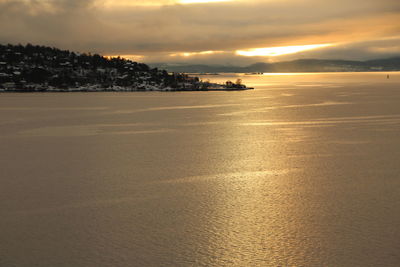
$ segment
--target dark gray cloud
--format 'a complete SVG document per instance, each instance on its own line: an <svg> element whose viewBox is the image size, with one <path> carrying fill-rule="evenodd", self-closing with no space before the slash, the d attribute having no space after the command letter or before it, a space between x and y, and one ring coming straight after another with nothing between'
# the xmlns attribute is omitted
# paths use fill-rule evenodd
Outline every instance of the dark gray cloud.
<svg viewBox="0 0 400 267"><path fill-rule="evenodd" d="M336 47L288 56L304 57L309 56L328 57L339 56L343 58L355 57L368 58L377 55L390 55L396 52L397 39L379 41L380 47L391 43L391 48L374 47L376 41L391 37L400 36L400 1L388 0L319 1L315 0L261 1L246 1L193 5L161 5L157 7L129 6L104 6L105 0L0 0L0 43L32 43L56 46L73 50L125 55L131 54L147 56L146 61L186 61L190 60L209 62L234 60L243 64L251 61L270 60L266 58L245 58L234 56L234 50L260 47L315 44L322 43L342 43ZM209 50L227 51L226 53L184 58L171 57L167 54L182 52L209 51Z"/></svg>

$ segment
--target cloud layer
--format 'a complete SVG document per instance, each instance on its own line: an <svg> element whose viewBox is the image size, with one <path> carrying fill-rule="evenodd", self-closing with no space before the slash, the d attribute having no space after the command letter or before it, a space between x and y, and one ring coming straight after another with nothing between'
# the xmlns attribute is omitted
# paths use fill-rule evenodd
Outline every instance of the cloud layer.
<svg viewBox="0 0 400 267"><path fill-rule="evenodd" d="M280 60L307 57L363 59L400 54L400 0L355 0L351 1L339 0L332 1L302 0L271 1L266 0L234 1L184 5L174 0L160 0L146 1L147 5L143 6L143 1L81 0L0 0L0 43L30 43L49 45L84 52L97 52L109 55L141 55L146 62L192 62L230 64L245 64L258 61ZM306 45L335 44L330 47L273 58L269 57L244 57L237 55L234 51L258 48ZM200 53L205 51L220 51L216 54Z"/></svg>

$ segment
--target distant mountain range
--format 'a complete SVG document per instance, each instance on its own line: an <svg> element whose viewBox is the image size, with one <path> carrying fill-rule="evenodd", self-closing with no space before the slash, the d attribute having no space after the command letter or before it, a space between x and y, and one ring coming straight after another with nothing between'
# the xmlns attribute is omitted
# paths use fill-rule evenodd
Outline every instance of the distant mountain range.
<svg viewBox="0 0 400 267"><path fill-rule="evenodd" d="M167 64L152 64L153 67L157 67L165 69L170 72L201 73L218 73L222 72L235 73L243 73L266 72L276 73L289 72L354 72L377 71L400 71L400 55L399 57L362 61L336 60L310 59L303 59L291 61L271 63L256 63L245 67L237 66L215 65L189 65Z"/></svg>

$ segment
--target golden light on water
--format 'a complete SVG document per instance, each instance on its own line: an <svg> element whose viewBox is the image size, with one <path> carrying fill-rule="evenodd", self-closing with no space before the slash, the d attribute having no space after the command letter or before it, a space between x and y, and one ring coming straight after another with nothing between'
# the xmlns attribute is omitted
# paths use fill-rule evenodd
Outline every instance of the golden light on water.
<svg viewBox="0 0 400 267"><path fill-rule="evenodd" d="M270 76L302 76L313 75L317 75L314 73L264 73L261 75Z"/></svg>
<svg viewBox="0 0 400 267"><path fill-rule="evenodd" d="M237 56L238 55L251 57L258 56L272 56L270 57L297 53L299 52L311 50L332 46L332 44L317 44L313 45L309 45L291 46L279 47L257 48L245 50L240 50L236 51Z"/></svg>

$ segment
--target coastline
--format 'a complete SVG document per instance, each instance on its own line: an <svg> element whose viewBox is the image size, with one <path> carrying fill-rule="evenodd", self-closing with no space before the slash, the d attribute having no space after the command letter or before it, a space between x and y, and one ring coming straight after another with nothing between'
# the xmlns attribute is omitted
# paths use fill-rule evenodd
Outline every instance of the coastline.
<svg viewBox="0 0 400 267"><path fill-rule="evenodd" d="M194 89L196 88L169 88L155 89L153 88L149 89L127 88L98 88L94 89L92 88L69 88L63 89L59 88L43 89L0 89L0 93L64 93L93 92L186 92L209 91L225 91L223 92L232 91L241 91L254 90L254 87L230 88L221 86L221 87L200 88Z"/></svg>

